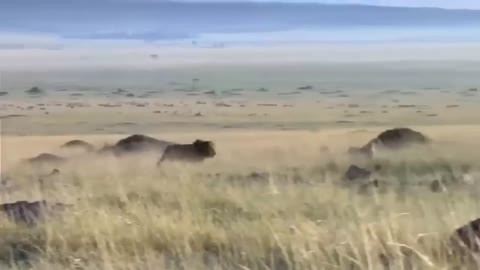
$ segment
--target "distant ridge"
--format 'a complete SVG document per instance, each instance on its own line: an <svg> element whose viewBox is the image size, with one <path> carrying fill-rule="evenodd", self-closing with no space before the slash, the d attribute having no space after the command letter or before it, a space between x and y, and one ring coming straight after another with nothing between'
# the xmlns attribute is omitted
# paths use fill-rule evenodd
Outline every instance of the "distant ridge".
<svg viewBox="0 0 480 270"><path fill-rule="evenodd" d="M301 3L255 2L175 2L171 1L151 2L133 2L121 0L16 0L14 1L0 1L0 17L3 21L0 25L0 32L11 32L52 34L67 38L106 39L136 39L152 41L159 40L174 40L194 38L200 34L219 33L254 33L295 30L314 30L337 29L357 27L413 27L417 28L444 27L457 27L461 26L474 27L480 26L480 10L452 10L432 8L387 7L369 5Z"/></svg>

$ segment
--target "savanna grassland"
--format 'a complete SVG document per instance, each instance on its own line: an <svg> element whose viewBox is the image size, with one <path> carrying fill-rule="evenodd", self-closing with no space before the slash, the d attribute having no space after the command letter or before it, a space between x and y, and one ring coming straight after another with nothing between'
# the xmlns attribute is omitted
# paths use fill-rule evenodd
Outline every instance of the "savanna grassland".
<svg viewBox="0 0 480 270"><path fill-rule="evenodd" d="M473 261L461 262L452 255L448 241L453 229L479 216L477 173L480 157L474 150L479 145L474 139L480 130L474 126L444 127L426 126L417 128L437 141L433 149L420 149L378 157L375 162L384 168L375 175L382 185L377 189L361 183L347 184L342 180L344 171L352 162L344 152L348 146L362 144L383 129L356 129L340 128L321 131L217 131L192 134L171 133L165 138L187 143L198 136L214 140L218 156L201 164L171 164L155 169L156 155L142 155L119 159L57 149L67 140L78 138L94 143L98 147L122 137L109 135L81 136L6 136L2 138L3 163L8 169L10 181L2 195L4 201L47 199L73 204L63 216L33 228L13 224L4 219L0 226L2 233L0 255L3 267L43 269L454 269L477 268ZM71 157L70 161L60 168L61 174L46 177L52 166L36 168L17 164L22 158L34 156L43 150ZM446 188L445 192L433 193L428 186L435 179L440 179ZM374 163L358 159L354 163L370 169ZM39 186L39 177L44 178L44 186Z"/></svg>
<svg viewBox="0 0 480 270"><path fill-rule="evenodd" d="M164 70L87 71L29 72L6 71L0 99L2 183L0 193L2 203L45 199L70 205L62 215L32 227L12 223L6 218L0 218L0 269L279 269L478 269L475 256L463 259L456 255L449 241L454 229L480 216L479 194L480 168L478 113L478 66L474 62L450 63L432 61L428 63L391 62L321 65L309 63L238 66L210 64L206 67L194 64L188 68L177 66ZM62 149L61 144L73 139L84 140L99 148L132 134L142 134L177 143L190 143L197 139L213 140L217 156L199 164L168 163L157 169L158 154L141 154L122 158ZM393 127L411 127L434 140L431 147L377 155L373 161L352 159L346 152L349 147L363 145L383 131ZM52 153L69 159L65 164L34 167L21 161L41 153ZM382 167L367 180L349 182L344 179L345 170L352 164L371 170L378 165ZM431 185L436 179L441 187L433 193ZM49 175L55 167L61 173ZM378 187L369 184L378 179Z"/></svg>

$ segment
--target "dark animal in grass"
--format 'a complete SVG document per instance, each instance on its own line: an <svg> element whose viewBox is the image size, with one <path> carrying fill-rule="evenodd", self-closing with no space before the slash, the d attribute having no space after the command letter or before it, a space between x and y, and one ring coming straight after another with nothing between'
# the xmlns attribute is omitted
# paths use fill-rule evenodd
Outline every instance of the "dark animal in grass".
<svg viewBox="0 0 480 270"><path fill-rule="evenodd" d="M430 190L435 193L439 193L444 192L446 191L446 187L444 185L440 180L436 179L437 180L433 180L430 184Z"/></svg>
<svg viewBox="0 0 480 270"><path fill-rule="evenodd" d="M75 148L82 149L87 152L91 152L94 151L94 146L91 144L81 140L71 140L62 145L61 148Z"/></svg>
<svg viewBox="0 0 480 270"><path fill-rule="evenodd" d="M119 155L135 153L139 153L147 151L162 152L170 145L172 144L171 142L159 140L155 138L138 134L136 134L120 140L113 146L113 151L115 155ZM108 148L105 150L109 150Z"/></svg>
<svg viewBox="0 0 480 270"><path fill-rule="evenodd" d="M394 150L415 145L426 144L431 140L421 133L408 128L396 128L394 129L386 130L378 135L374 143L379 143L382 147Z"/></svg>
<svg viewBox="0 0 480 270"><path fill-rule="evenodd" d="M174 161L197 162L201 162L209 158L213 158L216 154L213 143L210 141L205 141L196 139L192 144L177 144L169 145L165 150L162 156L158 162L157 166L166 161Z"/></svg>
<svg viewBox="0 0 480 270"><path fill-rule="evenodd" d="M58 156L53 154L47 153L42 153L35 157L27 159L26 161L30 164L34 165L49 164L60 164L66 162L66 158Z"/></svg>
<svg viewBox="0 0 480 270"><path fill-rule="evenodd" d="M0 210L10 221L18 224L35 225L41 222L44 222L49 217L55 216L65 211L66 208L71 206L61 203L53 203L44 200L40 201L36 201L32 202L24 201L19 201L12 203L0 204Z"/></svg>
<svg viewBox="0 0 480 270"><path fill-rule="evenodd" d="M381 133L375 138L371 140L365 145L359 148L355 147L352 147L348 149L349 154L356 154L370 158L372 158L375 151L379 149L383 150L387 150L391 151L403 149L417 145L425 145L431 142L431 140L421 133L413 130L409 128L393 128L385 131Z"/></svg>
<svg viewBox="0 0 480 270"><path fill-rule="evenodd" d="M141 153L146 151L163 152L165 148L173 143L156 139L148 136L136 134L137 135L132 135L123 139L119 140L116 144L112 145L106 145L97 151L97 154L112 154L116 156L121 156L126 154Z"/></svg>
<svg viewBox="0 0 480 270"><path fill-rule="evenodd" d="M369 177L373 174L368 170L363 168L361 168L355 165L351 165L347 170L344 175L344 177L345 179L350 181L361 180L371 178Z"/></svg>
<svg viewBox="0 0 480 270"><path fill-rule="evenodd" d="M463 226L456 229L450 239L452 245L456 248L466 248L471 251L476 252L480 252L480 245L479 247L480 239L480 218L475 220L474 220Z"/></svg>

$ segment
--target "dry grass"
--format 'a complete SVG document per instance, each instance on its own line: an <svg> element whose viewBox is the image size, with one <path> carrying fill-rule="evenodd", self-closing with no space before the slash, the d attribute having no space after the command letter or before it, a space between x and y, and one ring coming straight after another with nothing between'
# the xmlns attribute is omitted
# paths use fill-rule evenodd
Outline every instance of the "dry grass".
<svg viewBox="0 0 480 270"><path fill-rule="evenodd" d="M359 185L343 185L341 179L343 171L351 163L343 153L348 146L362 144L378 130L332 130L321 132L265 132L251 131L195 134L167 134L160 138L187 143L197 137L213 138L219 153L216 158L200 165L171 164L161 169L154 168L156 156L145 156L123 160L75 156L75 160L61 168L61 174L47 179L47 189L39 189L37 178L52 169L47 167L38 169L15 166L20 159L54 149L72 137L3 137L2 162L4 170L9 169L16 190L2 194L4 202L45 198L76 204L61 220L55 220L33 229L15 225L5 220L0 222L0 260L5 268L56 269L445 269L477 269L473 261L460 262L449 254L448 239L453 229L480 215L478 184L463 183L462 176L467 173L475 179L480 163L480 155L471 150L479 145L474 141L480 130L474 127L424 127L419 129L440 142L434 151L419 151L384 157L377 161L385 166L379 177L386 189L362 191ZM443 179L449 190L445 193L432 193L427 186L433 179ZM79 137L100 145L119 136L98 137ZM253 172L270 174L268 178L252 177ZM324 144L330 147L331 155L319 151ZM359 161L362 166L374 165Z"/></svg>

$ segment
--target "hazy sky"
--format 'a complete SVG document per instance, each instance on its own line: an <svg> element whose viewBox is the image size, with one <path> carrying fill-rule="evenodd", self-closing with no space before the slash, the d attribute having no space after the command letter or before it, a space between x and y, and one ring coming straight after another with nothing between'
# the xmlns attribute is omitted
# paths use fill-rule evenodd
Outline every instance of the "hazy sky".
<svg viewBox="0 0 480 270"><path fill-rule="evenodd" d="M415 10L382 8L328 7L317 5L243 5L229 6L214 4L188 5L165 3L161 5L121 5L117 2L168 2L160 0L0 0L0 18L4 18L0 26L0 70L58 68L100 66L110 67L125 66L153 67L157 65L194 64L207 62L218 63L231 63L259 61L342 61L379 60L480 60L480 11ZM361 4L391 6L432 7L467 9L480 9L480 0L169 0L174 1L209 2L305 2L339 4ZM77 11L70 7L72 2L82 2ZM156 53L162 61L153 61L148 55ZM42 2L34 5L24 5L27 1ZM44 6L49 1L52 6Z"/></svg>
<svg viewBox="0 0 480 270"><path fill-rule="evenodd" d="M145 43L160 45L216 48L228 46L257 46L295 44L374 43L390 42L397 43L414 42L423 43L427 42L448 43L471 42L480 43L480 0L167 0L0 0L0 18L4 18L0 26L0 49L37 48L46 48L53 50L75 47L135 47ZM295 4L301 2L339 4L363 4L385 6L408 6L413 7L424 6L448 8L462 8L479 9L476 11L364 7L352 6L329 6L313 4ZM257 2L289 2L294 4L261 4ZM174 1L195 2L194 4L179 3ZM156 4L137 4L142 2L156 2Z"/></svg>

